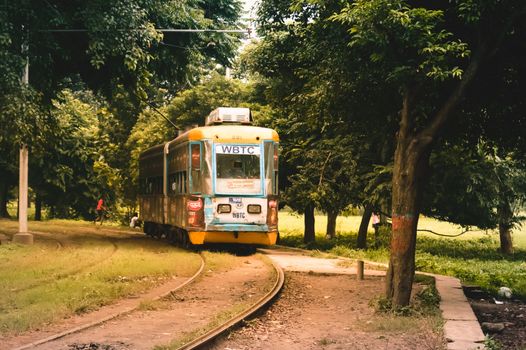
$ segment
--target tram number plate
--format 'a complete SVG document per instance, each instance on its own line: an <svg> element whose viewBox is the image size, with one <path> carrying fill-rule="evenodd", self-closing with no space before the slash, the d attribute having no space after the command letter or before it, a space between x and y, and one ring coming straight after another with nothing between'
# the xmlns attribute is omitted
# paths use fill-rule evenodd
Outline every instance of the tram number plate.
<svg viewBox="0 0 526 350"><path fill-rule="evenodd" d="M245 217L245 213L233 213L232 216L233 214L233 218L238 219L244 219Z"/></svg>

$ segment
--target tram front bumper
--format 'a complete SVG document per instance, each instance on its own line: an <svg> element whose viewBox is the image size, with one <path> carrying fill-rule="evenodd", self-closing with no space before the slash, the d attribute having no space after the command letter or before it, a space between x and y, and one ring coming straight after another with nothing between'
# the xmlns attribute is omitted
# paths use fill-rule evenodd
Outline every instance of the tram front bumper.
<svg viewBox="0 0 526 350"><path fill-rule="evenodd" d="M268 232L246 231L189 231L188 233L191 243L194 244L199 245L207 243L228 243L247 244L268 245L272 245L276 244L278 233L277 231Z"/></svg>

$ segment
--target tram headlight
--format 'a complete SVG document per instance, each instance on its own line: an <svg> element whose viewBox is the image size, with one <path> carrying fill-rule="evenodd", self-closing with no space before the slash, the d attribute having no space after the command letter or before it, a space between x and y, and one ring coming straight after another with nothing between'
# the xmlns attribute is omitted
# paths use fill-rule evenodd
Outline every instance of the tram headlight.
<svg viewBox="0 0 526 350"><path fill-rule="evenodd" d="M219 204L217 208L217 213L219 214L226 213L230 213L231 211L231 205L229 204Z"/></svg>
<svg viewBox="0 0 526 350"><path fill-rule="evenodd" d="M247 206L247 210L249 214L260 214L261 212L261 206L256 204L251 204Z"/></svg>

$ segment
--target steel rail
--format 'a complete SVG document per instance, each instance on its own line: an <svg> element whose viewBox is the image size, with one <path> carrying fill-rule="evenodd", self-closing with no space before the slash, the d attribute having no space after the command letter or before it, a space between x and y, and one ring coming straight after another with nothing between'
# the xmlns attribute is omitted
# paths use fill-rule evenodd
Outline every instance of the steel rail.
<svg viewBox="0 0 526 350"><path fill-rule="evenodd" d="M276 277L272 289L253 304L249 308L235 316L234 316L224 323L212 329L206 333L181 346L176 350L187 350L196 349L209 343L233 327L257 312L270 303L279 293L282 289L284 284L284 271L273 261L271 261L276 273Z"/></svg>
<svg viewBox="0 0 526 350"><path fill-rule="evenodd" d="M36 346L44 344L58 339L74 333L78 333L87 329L101 324L113 319L130 313L136 310L140 306L140 302L137 302L135 306L129 307L114 313L98 320L81 325L50 336L40 340L18 347L12 350L21 350L30 349ZM175 288L152 299L153 301L161 299L186 286L196 280L202 273L205 267L205 261L204 256L200 253L201 261L201 265L196 273L184 282Z"/></svg>

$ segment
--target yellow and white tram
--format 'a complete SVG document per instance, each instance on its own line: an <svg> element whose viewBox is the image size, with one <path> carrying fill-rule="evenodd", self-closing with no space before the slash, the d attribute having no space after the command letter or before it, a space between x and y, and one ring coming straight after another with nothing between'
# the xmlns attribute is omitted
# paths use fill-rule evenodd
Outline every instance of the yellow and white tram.
<svg viewBox="0 0 526 350"><path fill-rule="evenodd" d="M275 244L278 237L278 135L273 129L251 126L251 116L249 108L232 108L220 107L211 112L206 121L206 126L191 129L171 141L153 147L141 153L139 162L140 208L145 234L159 237L164 236L175 242L198 245L209 243L231 243L265 245Z"/></svg>

